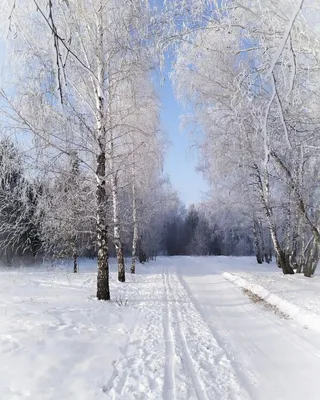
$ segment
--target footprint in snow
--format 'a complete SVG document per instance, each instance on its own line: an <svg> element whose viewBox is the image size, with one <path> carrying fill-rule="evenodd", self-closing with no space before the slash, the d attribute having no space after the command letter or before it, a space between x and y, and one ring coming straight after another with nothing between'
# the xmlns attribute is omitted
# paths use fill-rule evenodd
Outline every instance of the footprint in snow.
<svg viewBox="0 0 320 400"><path fill-rule="evenodd" d="M0 353L10 353L19 350L21 347L19 343L10 335L0 335Z"/></svg>

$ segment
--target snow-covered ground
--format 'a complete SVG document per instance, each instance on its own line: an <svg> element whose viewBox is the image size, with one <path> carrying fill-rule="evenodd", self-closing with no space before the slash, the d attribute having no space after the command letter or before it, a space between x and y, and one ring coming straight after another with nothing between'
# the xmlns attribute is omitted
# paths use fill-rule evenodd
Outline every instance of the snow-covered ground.
<svg viewBox="0 0 320 400"><path fill-rule="evenodd" d="M251 283L260 285L270 292L275 294L302 309L304 309L320 315L320 268L316 273L314 277L310 278L303 277L303 274L289 275L284 275L273 263L270 267L265 264L262 267L255 264L252 269L249 262L247 267L243 266L239 266L228 270L238 276L240 276Z"/></svg>
<svg viewBox="0 0 320 400"><path fill-rule="evenodd" d="M162 259L139 267L136 277L129 276L126 284L117 283L113 272L111 279L113 302L98 302L95 298L95 273L94 262L81 263L81 274L75 275L64 268L30 268L0 271L0 400L23 399L41 400L52 399L104 399L225 400L278 400L319 399L320 387L318 376L320 369L320 336L254 302L239 288L224 278L222 273L226 271L278 288L278 294L285 295L292 290L296 294L288 294L292 300L309 302L309 297L319 298L320 284L317 277L307 281L299 277L283 278L273 265L260 267L250 258L215 258L179 257ZM316 311L318 306L315 300L311 310Z"/></svg>

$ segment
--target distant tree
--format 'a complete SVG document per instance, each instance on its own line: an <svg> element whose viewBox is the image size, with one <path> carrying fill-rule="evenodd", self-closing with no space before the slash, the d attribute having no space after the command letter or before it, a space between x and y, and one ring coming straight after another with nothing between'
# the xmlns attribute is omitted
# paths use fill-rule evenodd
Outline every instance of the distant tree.
<svg viewBox="0 0 320 400"><path fill-rule="evenodd" d="M74 151L67 159L66 164L62 164L60 169L56 171L52 178L52 183L46 187L42 194L39 206L40 207L39 214L41 217L41 234L44 249L48 254L56 258L73 258L74 272L78 273L78 257L89 247L93 240L94 234L94 205L92 201L92 188L88 183L85 172L81 168L80 161Z"/></svg>
<svg viewBox="0 0 320 400"><path fill-rule="evenodd" d="M188 209L184 224L185 226L185 231L186 235L185 242L185 248L184 252L187 254L191 252L192 252L192 243L194 240L197 228L199 221L199 217L198 212L193 204Z"/></svg>
<svg viewBox="0 0 320 400"><path fill-rule="evenodd" d="M38 197L38 189L33 185L24 177L23 162L23 158L19 150L10 139L5 138L0 141L0 246L2 253L6 258L8 264L11 264L14 255L32 254L35 257L41 246L41 242L35 216L37 207Z"/></svg>
<svg viewBox="0 0 320 400"><path fill-rule="evenodd" d="M199 216L196 228L194 234L193 238L189 246L189 253L196 255L210 255L210 251L211 245L213 239L212 231L209 226L209 222L202 216Z"/></svg>

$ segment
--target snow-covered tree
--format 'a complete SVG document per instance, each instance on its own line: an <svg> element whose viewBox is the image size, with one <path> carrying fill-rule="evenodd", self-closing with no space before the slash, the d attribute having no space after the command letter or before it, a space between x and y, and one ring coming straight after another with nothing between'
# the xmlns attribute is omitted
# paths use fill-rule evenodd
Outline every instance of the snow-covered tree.
<svg viewBox="0 0 320 400"><path fill-rule="evenodd" d="M39 203L37 212L40 226L41 226L41 237L43 244L43 251L48 255L57 258L73 258L74 266L74 273L78 272L78 257L83 254L85 250L92 246L94 234L94 205L92 192L94 188L92 184L88 180L85 171L81 170L80 163L76 153L73 153L60 167L56 166L54 173L48 184L43 183L42 192L39 198Z"/></svg>
<svg viewBox="0 0 320 400"><path fill-rule="evenodd" d="M301 242L308 242L311 236L310 254L312 266L317 264L318 223L315 208L315 193L313 165L318 165L318 155L316 151L319 147L317 131L319 126L316 94L319 57L314 2L294 1L275 2L271 1L256 1L248 8L246 2L222 2L212 17L207 18L206 28L193 33L178 50L173 77L178 95L187 102L191 102L194 107L193 119L203 130L204 138L200 145L203 158L202 168L210 184L219 190L219 185L228 183L230 191L237 193L241 201L249 205L253 211L252 226L257 234L257 220L268 225L279 267L286 273L292 273L297 265L306 261L297 261L294 249L298 246L305 256L308 248ZM297 221L303 220L304 232ZM295 232L294 226L300 226L300 233ZM307 267L304 272L309 275Z"/></svg>
<svg viewBox="0 0 320 400"><path fill-rule="evenodd" d="M125 271L123 259L123 248L120 235L119 192L119 165L128 154L124 145L131 130L131 121L141 107L139 87L135 87L136 91L128 90L131 86L132 80L139 76L149 79L145 73L150 67L148 47L144 41L148 34L149 18L148 4L143 0L137 2L96 0L89 3L85 1L52 2L42 1L23 1L16 0L14 12L10 14L10 30L8 50L12 50L11 62L14 69L14 94L3 91L2 95L7 103L6 115L16 122L16 126L32 133L38 142L64 154L70 155L70 148L77 152L81 164L87 167L96 183L96 206L98 265L97 297L106 301L110 298L108 278L108 230L106 206L110 191L112 202L112 214L113 240L117 252L119 271L119 280L125 281Z"/></svg>
<svg viewBox="0 0 320 400"><path fill-rule="evenodd" d="M23 154L10 138L4 136L0 142L0 249L8 264L11 264L12 260L15 255L27 255L31 254L35 257L41 246L39 227L36 220L36 216L38 201L39 189L34 183L27 180L24 165Z"/></svg>

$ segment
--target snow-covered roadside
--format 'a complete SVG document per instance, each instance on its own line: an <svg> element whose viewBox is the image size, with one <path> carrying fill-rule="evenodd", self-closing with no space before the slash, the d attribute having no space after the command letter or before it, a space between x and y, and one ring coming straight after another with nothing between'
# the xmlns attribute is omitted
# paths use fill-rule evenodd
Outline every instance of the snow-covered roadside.
<svg viewBox="0 0 320 400"><path fill-rule="evenodd" d="M117 283L115 271L111 273L111 286L113 301L108 303L95 300L96 276L95 261L88 261L82 269L86 271L76 275L68 273L65 269L30 268L11 270L1 270L0 278L0 399L12 400L19 399L33 399L37 400L58 399L117 399L124 398L128 400L136 398L132 393L147 393L153 387L153 393L150 399L161 398L164 355L163 335L155 336L153 332L162 330L162 312L159 312L159 304L163 304L163 291L157 274L145 274L134 277L128 276L128 281L125 285ZM134 387L137 381L139 376L139 387Z"/></svg>
<svg viewBox="0 0 320 400"><path fill-rule="evenodd" d="M228 272L224 272L223 277L236 285L253 293L291 318L300 325L306 328L312 329L314 331L320 333L320 314L314 311L311 311L296 304L286 299L285 293L287 293L283 286L280 296L265 288L272 285L266 272L264 275L265 279L261 279L261 273L259 281L262 284L255 283L256 274L246 273L247 280L238 275L241 273L233 274ZM291 282L294 288L295 281L291 280L288 280L287 284ZM284 280L280 278L278 278L283 285ZM271 272L271 278L275 276ZM304 296L304 302L308 301ZM296 298L295 298L296 302L300 301ZM319 309L320 307L320 301L319 303ZM273 282L272 278L271 282Z"/></svg>

